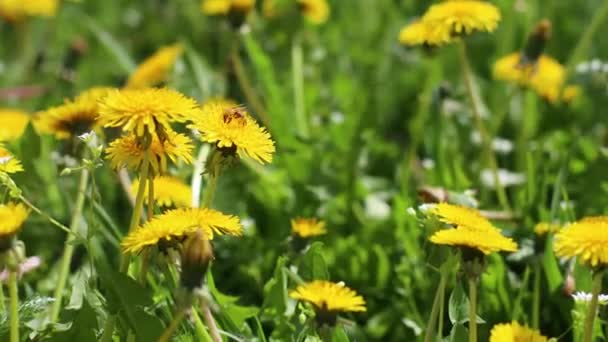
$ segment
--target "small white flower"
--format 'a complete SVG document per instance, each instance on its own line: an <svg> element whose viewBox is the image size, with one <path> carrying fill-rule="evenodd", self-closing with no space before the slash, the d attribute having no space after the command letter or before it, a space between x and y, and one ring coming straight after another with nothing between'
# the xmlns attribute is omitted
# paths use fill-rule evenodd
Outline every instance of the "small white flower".
<svg viewBox="0 0 608 342"><path fill-rule="evenodd" d="M572 296L576 303L590 302L592 298L592 294L587 292L579 291L572 295ZM608 304L608 295L604 294L600 294L598 298L598 301L600 305L604 305Z"/></svg>
<svg viewBox="0 0 608 342"><path fill-rule="evenodd" d="M508 170L502 169L498 169L498 176L500 183L504 186L510 186L519 185L525 182L525 178L524 174L512 172ZM492 171L488 169L484 169L480 175L480 179L483 185L490 188L495 188L495 182L494 175Z"/></svg>
<svg viewBox="0 0 608 342"><path fill-rule="evenodd" d="M416 216L416 210L412 207L408 207L406 210L407 214L411 215L412 216Z"/></svg>

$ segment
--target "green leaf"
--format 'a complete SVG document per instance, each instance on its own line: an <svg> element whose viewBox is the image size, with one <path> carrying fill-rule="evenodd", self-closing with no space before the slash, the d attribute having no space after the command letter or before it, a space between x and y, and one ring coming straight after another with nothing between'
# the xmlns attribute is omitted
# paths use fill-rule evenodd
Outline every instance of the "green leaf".
<svg viewBox="0 0 608 342"><path fill-rule="evenodd" d="M457 324L452 327L451 333L450 331L449 341L452 342L467 342L468 340L468 331L464 325L461 324Z"/></svg>
<svg viewBox="0 0 608 342"><path fill-rule="evenodd" d="M347 334L342 326L338 324L333 330L332 334L332 338L331 341L334 342L348 342L350 341Z"/></svg>
<svg viewBox="0 0 608 342"><path fill-rule="evenodd" d="M69 302L65 308L71 310L78 310L82 307L86 286L86 278L83 271L81 271L76 274L71 290L72 290Z"/></svg>
<svg viewBox="0 0 608 342"><path fill-rule="evenodd" d="M453 324L461 324L465 323L469 321L469 299L465 293L461 284L459 282L450 295L448 312L450 320ZM477 316L476 323L486 323L483 319Z"/></svg>
<svg viewBox="0 0 608 342"><path fill-rule="evenodd" d="M83 301L81 309L75 312L73 317L71 320L73 321L69 330L57 333L55 333L49 341L53 342L86 341L93 341L97 340L95 333L98 327L97 322L96 313L88 303L87 301Z"/></svg>
<svg viewBox="0 0 608 342"><path fill-rule="evenodd" d="M325 280L329 279L329 275L324 257L323 258L322 252L323 242L314 242L309 248L306 253L303 257L299 269L299 273L302 278L307 281L318 280Z"/></svg>
<svg viewBox="0 0 608 342"><path fill-rule="evenodd" d="M375 286L380 289L385 288L389 280L391 271L390 262L389 258L385 250L379 244L374 244L372 248L371 259L370 265L374 268L371 271L375 278Z"/></svg>
<svg viewBox="0 0 608 342"><path fill-rule="evenodd" d="M105 291L105 296L107 300L108 310L111 314L118 314L125 320L134 331L139 341L147 341L156 340L162 331L162 322L156 317L149 314L144 311L145 307L152 306L153 302L150 290L141 286L137 281L118 271L109 268L101 263L97 263L98 269L100 273L101 286Z"/></svg>
<svg viewBox="0 0 608 342"><path fill-rule="evenodd" d="M243 325L247 319L256 316L259 311L258 307L248 306L243 306L236 304L239 298L240 297L231 296L223 294L216 288L213 278L212 273L208 271L207 278L207 283L211 293L221 308L220 313L234 329L241 330Z"/></svg>
<svg viewBox="0 0 608 342"><path fill-rule="evenodd" d="M287 259L286 257L278 257L274 273L272 278L268 280L264 286L264 299L262 307L267 314L272 315L283 315L287 308L287 281L285 273L283 271L283 267L285 266Z"/></svg>
<svg viewBox="0 0 608 342"><path fill-rule="evenodd" d="M562 282L562 276L555 256L553 250L553 236L548 236L546 240L545 246L545 250L543 256L543 267L547 281L549 290L549 293L553 293L554 291L558 289Z"/></svg>

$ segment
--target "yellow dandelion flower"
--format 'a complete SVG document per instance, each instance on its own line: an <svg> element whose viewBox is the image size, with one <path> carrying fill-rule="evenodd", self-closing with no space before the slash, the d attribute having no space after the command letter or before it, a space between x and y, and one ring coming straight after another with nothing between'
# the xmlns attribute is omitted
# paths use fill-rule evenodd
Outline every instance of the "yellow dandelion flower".
<svg viewBox="0 0 608 342"><path fill-rule="evenodd" d="M417 20L402 28L399 34L399 41L405 45L440 45L449 41L444 39L449 36L449 32L445 33L437 28L432 28L424 20Z"/></svg>
<svg viewBox="0 0 608 342"><path fill-rule="evenodd" d="M29 16L33 16L50 17L55 16L58 6L58 0L2 0L0 3L0 16L10 21L17 21Z"/></svg>
<svg viewBox="0 0 608 342"><path fill-rule="evenodd" d="M322 24L326 22L329 17L330 13L330 9L329 5L326 0L296 0L305 18L314 24Z"/></svg>
<svg viewBox="0 0 608 342"><path fill-rule="evenodd" d="M16 140L21 137L30 120L30 116L25 112L15 109L4 108L0 108L0 141L12 141Z"/></svg>
<svg viewBox="0 0 608 342"><path fill-rule="evenodd" d="M79 94L74 100L76 102L82 101L90 103L97 103L106 96L112 91L116 90L116 88L99 86L100 87L93 87Z"/></svg>
<svg viewBox="0 0 608 342"><path fill-rule="evenodd" d="M192 193L191 188L178 178L169 176L160 176L153 179L154 196L154 199L157 204L162 207L192 207ZM131 191L134 196L137 192L139 185L139 180L134 180L131 187ZM148 184L146 182L146 188L145 193L147 193ZM145 198L146 204L148 200L147 195Z"/></svg>
<svg viewBox="0 0 608 342"><path fill-rule="evenodd" d="M537 224L536 224L534 228L534 230L535 234L539 236L543 236L549 233L554 233L558 232L561 228L561 226L559 225L547 222L541 222Z"/></svg>
<svg viewBox="0 0 608 342"><path fill-rule="evenodd" d="M5 251L9 248L13 237L22 227L29 214L29 210L21 203L10 203L6 204L0 204L0 251Z"/></svg>
<svg viewBox="0 0 608 342"><path fill-rule="evenodd" d="M476 31L491 32L495 30L501 18L500 10L490 3L482 1L468 0L454 0L452 1L445 1L431 6L424 15L422 20L427 24L431 31L431 35L438 38L440 42L447 42L451 40L453 36L466 35L470 34Z"/></svg>
<svg viewBox="0 0 608 342"><path fill-rule="evenodd" d="M343 312L366 312L366 303L362 296L358 295L355 291L347 287L342 283L335 283L327 281L316 280L299 286L294 290L289 293L289 297L299 300L305 301L310 303L318 310L332 313Z"/></svg>
<svg viewBox="0 0 608 342"><path fill-rule="evenodd" d="M558 232L555 236L554 245L554 249L557 256L570 258L576 257L582 262L590 265L594 267L608 264L608 216L599 216L597 217L592 217L580 220L565 227Z"/></svg>
<svg viewBox="0 0 608 342"><path fill-rule="evenodd" d="M521 326L518 322L514 321L513 322L494 325L491 331L490 342L516 342L520 341L525 342L547 342L548 338L541 335L539 331L531 329L525 326Z"/></svg>
<svg viewBox="0 0 608 342"><path fill-rule="evenodd" d="M476 249L486 255L496 252L503 251L515 252L517 249L517 245L513 240L502 235L500 231L494 228L484 229L472 229L467 227L459 226L460 227L440 230L434 233L429 240L436 244Z"/></svg>
<svg viewBox="0 0 608 342"><path fill-rule="evenodd" d="M133 132L138 136L143 136L146 131L155 136L164 130L170 130L170 122L183 122L196 115L199 110L197 102L176 91L165 88L145 88L143 89L125 89L112 91L99 102L99 122L106 127L120 127L127 132Z"/></svg>
<svg viewBox="0 0 608 342"><path fill-rule="evenodd" d="M93 129L97 126L98 107L96 102L90 101L77 101L73 102L69 101L59 106L53 107L43 112L38 113L36 119L36 127L40 132L53 134L59 139L65 139L82 134Z"/></svg>
<svg viewBox="0 0 608 342"><path fill-rule="evenodd" d="M177 58L182 54L183 49L180 43L160 48L157 52L142 62L134 72L130 76L127 82L126 88L142 88L150 86L154 86L166 80L169 73L173 67Z"/></svg>
<svg viewBox="0 0 608 342"><path fill-rule="evenodd" d="M20 161L16 158L6 149L0 145L0 172L10 174L18 172L23 171L23 167Z"/></svg>
<svg viewBox="0 0 608 342"><path fill-rule="evenodd" d="M325 223L324 221L319 221L315 218L297 218L291 220L292 233L302 238L308 238L326 234Z"/></svg>
<svg viewBox="0 0 608 342"><path fill-rule="evenodd" d="M242 13L246 13L250 11L255 5L255 0L203 0L201 3L201 9L204 14L213 16L216 15L226 15L231 12Z"/></svg>
<svg viewBox="0 0 608 342"><path fill-rule="evenodd" d="M229 235L238 236L242 235L242 226L238 218L234 216L227 215L215 210L204 208L182 208L168 211L160 215L156 216L138 228L128 234L121 243L123 253L138 253L144 248L156 245L161 242L169 241L181 238L200 229L205 239L212 240L215 235Z"/></svg>
<svg viewBox="0 0 608 342"><path fill-rule="evenodd" d="M445 203L439 203L430 211L434 214L438 216L440 221L454 226L458 226L481 230L484 229L496 229L487 218L483 217L479 211L475 209L467 207Z"/></svg>
<svg viewBox="0 0 608 342"><path fill-rule="evenodd" d="M201 140L209 143L216 144L218 148L235 148L237 152L240 156L248 156L261 163L268 163L272 161L272 156L275 151L275 147L270 135L265 129L259 126L243 107L236 106L229 101L214 100L208 102L203 106L201 114L193 120L193 124L188 127L198 130L201 135Z"/></svg>
<svg viewBox="0 0 608 342"><path fill-rule="evenodd" d="M553 104L560 98L560 93L565 82L566 72L564 66L554 59L546 55L541 55L535 64L522 64L521 53L512 53L503 57L496 61L493 67L493 74L495 79L516 83L525 87L529 87ZM564 101L568 102L578 95L580 88L575 86L566 86L561 97Z"/></svg>
<svg viewBox="0 0 608 342"><path fill-rule="evenodd" d="M159 175L165 173L167 168L168 159L175 163L181 160L187 164L192 163L192 151L194 147L190 138L182 134L169 130L165 132L166 136L165 140L161 142L157 137L153 137L150 147L151 156L150 161L150 165L154 174ZM139 139L133 135L126 135L113 141L106 150L107 157L110 161L112 167L117 170L123 167L133 170L139 170L145 157L146 152L139 142Z"/></svg>

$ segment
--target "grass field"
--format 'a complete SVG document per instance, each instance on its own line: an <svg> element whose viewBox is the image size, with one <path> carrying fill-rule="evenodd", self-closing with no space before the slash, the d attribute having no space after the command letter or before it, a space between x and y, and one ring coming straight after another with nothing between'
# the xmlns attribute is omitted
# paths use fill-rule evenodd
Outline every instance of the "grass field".
<svg viewBox="0 0 608 342"><path fill-rule="evenodd" d="M355 0L128 0L118 1L0 0L0 261L5 271L0 276L0 341L529 341L606 341L608 297L601 296L608 245L608 134L605 116L608 97L608 1L512 0L479 1Z"/></svg>

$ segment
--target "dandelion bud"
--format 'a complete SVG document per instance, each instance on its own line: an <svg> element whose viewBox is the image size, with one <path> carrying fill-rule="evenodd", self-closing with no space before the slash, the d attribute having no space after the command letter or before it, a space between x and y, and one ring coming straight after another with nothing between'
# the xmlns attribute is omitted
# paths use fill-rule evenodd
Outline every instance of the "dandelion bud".
<svg viewBox="0 0 608 342"><path fill-rule="evenodd" d="M536 63L543 52L547 42L551 36L551 23L548 19L544 19L536 25L532 32L529 35L525 46L521 55L521 59L520 64L523 66L536 64Z"/></svg>
<svg viewBox="0 0 608 342"><path fill-rule="evenodd" d="M182 268L181 282L183 287L189 290L192 290L201 286L210 262L213 258L213 254L212 247L208 239L206 239L202 231L198 230L187 238L186 242L184 243L181 260Z"/></svg>

